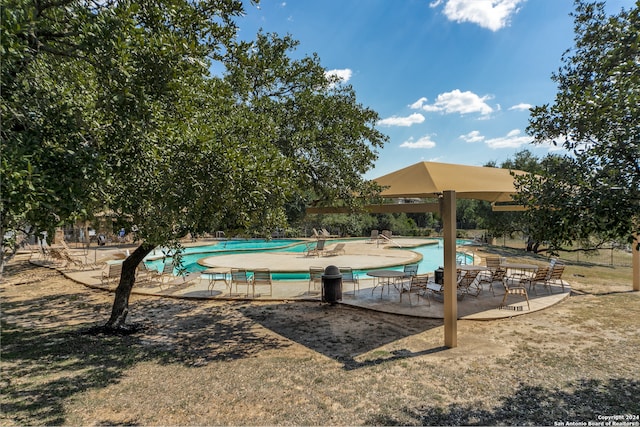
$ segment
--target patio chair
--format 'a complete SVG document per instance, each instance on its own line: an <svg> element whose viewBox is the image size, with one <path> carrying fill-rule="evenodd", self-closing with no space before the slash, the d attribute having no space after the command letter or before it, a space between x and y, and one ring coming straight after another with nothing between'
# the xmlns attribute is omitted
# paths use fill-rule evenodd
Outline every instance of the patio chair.
<svg viewBox="0 0 640 427"><path fill-rule="evenodd" d="M272 296L272 282L270 269L263 268L265 269L255 269L253 272L253 277L251 281L251 284L253 292L252 296L255 297L255 290L256 286L269 286L269 293L264 295L268 296Z"/></svg>
<svg viewBox="0 0 640 427"><path fill-rule="evenodd" d="M308 293L311 293L311 288L313 284L314 291L316 288L316 284L318 284L322 287L322 276L324 273L324 267L317 267L311 266L309 269L309 286Z"/></svg>
<svg viewBox="0 0 640 427"><path fill-rule="evenodd" d="M317 257L321 256L324 252L324 248L326 240L322 239L320 239L315 243L312 242L307 244L307 247L305 251L305 256L309 257L312 256L317 256Z"/></svg>
<svg viewBox="0 0 640 427"><path fill-rule="evenodd" d="M503 299L501 303L498 307L499 309L506 308L505 302L506 302L509 295L520 295L525 297L529 311L530 309L530 305L527 291L525 287L521 284L513 285L509 285L507 280L504 280L505 292Z"/></svg>
<svg viewBox="0 0 640 427"><path fill-rule="evenodd" d="M246 296L250 295L249 294L249 288L251 285L251 280L246 269L242 269L232 268L231 271L231 287L235 284L236 288L236 293L238 293L238 285L246 286L247 290Z"/></svg>
<svg viewBox="0 0 640 427"><path fill-rule="evenodd" d="M339 270L342 276L342 280L343 284L346 283L353 283L353 292L355 296L357 287L358 292L360 290L359 283L358 275L354 273L352 267L339 267Z"/></svg>
<svg viewBox="0 0 640 427"><path fill-rule="evenodd" d="M419 264L415 263L417 264L409 264L405 265L403 270L405 274L405 278L406 277L410 278L417 275Z"/></svg>
<svg viewBox="0 0 640 427"><path fill-rule="evenodd" d="M103 270L101 274L101 284L104 286L109 286L112 281L117 283L120 278L122 271L122 263L112 263L107 265L106 271Z"/></svg>
<svg viewBox="0 0 640 427"><path fill-rule="evenodd" d="M410 287L410 283L412 278L417 275L418 270L419 266L418 264L408 264L404 266L403 271L404 275L396 279L394 285L401 294L404 287Z"/></svg>
<svg viewBox="0 0 640 427"><path fill-rule="evenodd" d="M443 301L444 289L444 284L441 284L431 281L429 283L428 281L426 288L426 292L431 295L438 295ZM427 297L430 299L430 296Z"/></svg>
<svg viewBox="0 0 640 427"><path fill-rule="evenodd" d="M536 284L541 284L548 289L549 294L551 294L550 286L547 282L549 271L549 267L542 267L537 270L533 276L523 278L520 283L524 287L527 283L529 287L530 292L532 288L537 296Z"/></svg>
<svg viewBox="0 0 640 427"><path fill-rule="evenodd" d="M136 278L135 283L140 286L143 285L149 285L153 283L154 273L157 273L157 271L152 270L148 267L144 261L141 261L136 269Z"/></svg>
<svg viewBox="0 0 640 427"><path fill-rule="evenodd" d="M174 278L173 273L175 267L172 262L164 262L162 270L150 270L151 274L151 281L158 284L162 290L164 284L168 282Z"/></svg>
<svg viewBox="0 0 640 427"><path fill-rule="evenodd" d="M323 256L336 256L340 254L344 254L345 252L344 248L346 244L342 243L339 243L335 245L335 247L324 252Z"/></svg>
<svg viewBox="0 0 640 427"><path fill-rule="evenodd" d="M366 242L369 243L376 243L379 238L379 230L375 229L377 230L371 230L371 234L369 240Z"/></svg>
<svg viewBox="0 0 640 427"><path fill-rule="evenodd" d="M483 288L479 284L479 277L478 279L479 270L468 270L461 274L457 283L457 288L460 299L464 298L464 295L468 294L472 294L473 296L477 296ZM471 291L472 286L476 290Z"/></svg>
<svg viewBox="0 0 640 427"><path fill-rule="evenodd" d="M546 280L546 287L547 285L549 290L551 293L551 287L552 283L559 283L562 288L563 293L564 291L564 280L563 282L562 277L565 267L563 263L556 262L549 271L548 276Z"/></svg>
<svg viewBox="0 0 640 427"><path fill-rule="evenodd" d="M85 266L85 265L82 261L82 260L74 258L67 250L62 249L58 251L58 253L64 263L63 267L66 268L70 268L70 266L74 266L81 270L83 270Z"/></svg>
<svg viewBox="0 0 640 427"><path fill-rule="evenodd" d="M428 274L423 274L421 275L416 275L412 276L406 287L402 287L400 291L400 302L402 302L402 298L403 294L407 294L409 301L410 305L412 305L411 294L415 294L418 298L418 303L420 298L421 297L426 298L430 306L429 294L427 289L429 282L428 278L429 278Z"/></svg>
<svg viewBox="0 0 640 427"><path fill-rule="evenodd" d="M57 248L52 247L48 247L46 252L47 256L46 260L52 262L57 265L64 267L68 264L68 262L65 258L62 253L62 250Z"/></svg>
<svg viewBox="0 0 640 427"><path fill-rule="evenodd" d="M495 293L493 285L494 282L503 282L505 278L506 270L498 268L494 270L489 270L489 272L483 272L478 275L478 280L477 285L479 289L479 293L483 289L483 285L487 284L494 297Z"/></svg>

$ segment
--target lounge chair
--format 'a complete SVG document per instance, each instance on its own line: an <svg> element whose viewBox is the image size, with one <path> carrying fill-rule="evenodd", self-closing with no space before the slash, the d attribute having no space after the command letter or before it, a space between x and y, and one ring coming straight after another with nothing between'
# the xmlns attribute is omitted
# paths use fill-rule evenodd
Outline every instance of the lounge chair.
<svg viewBox="0 0 640 427"><path fill-rule="evenodd" d="M251 281L251 284L253 292L252 296L255 297L255 290L256 286L269 286L269 293L264 295L272 296L272 284L271 273L269 269L255 269L253 273L253 277Z"/></svg>
<svg viewBox="0 0 640 427"><path fill-rule="evenodd" d="M61 246L62 246L70 257L75 258L79 257L83 259L82 263L83 267L86 266L95 266L95 264L91 263L89 263L88 258L89 252L87 248L83 244L82 249L82 253L80 254L76 252L73 252L64 239L60 240Z"/></svg>
<svg viewBox="0 0 640 427"><path fill-rule="evenodd" d="M345 253L344 249L345 245L344 243L339 243L335 245L335 247L329 250L325 251L323 255L326 256L334 256Z"/></svg>
<svg viewBox="0 0 640 427"><path fill-rule="evenodd" d="M390 241L391 241L392 233L392 231L388 230L383 230L381 234L378 236L382 239L382 243L386 243Z"/></svg>
<svg viewBox="0 0 640 427"><path fill-rule="evenodd" d="M117 283L119 281L122 271L122 263L112 263L107 265L106 271L102 271L101 278L101 284L104 286L109 286L113 282Z"/></svg>
<svg viewBox="0 0 640 427"><path fill-rule="evenodd" d="M321 239L317 240L319 241L315 242L308 243L305 252L305 256L309 257L310 256L314 256L318 257L322 255L324 252L325 240Z"/></svg>
<svg viewBox="0 0 640 427"><path fill-rule="evenodd" d="M370 239L366 242L369 243L376 243L379 238L379 230L371 230L371 232Z"/></svg>
<svg viewBox="0 0 640 427"><path fill-rule="evenodd" d="M461 299L467 294L471 294L477 297L482 289L482 287L478 285L479 280L478 275L480 270L466 270L463 274L461 273L457 283L457 287L458 293ZM472 291L472 287L476 289Z"/></svg>
<svg viewBox="0 0 640 427"><path fill-rule="evenodd" d="M339 235L335 234L331 234L324 228L322 228L322 236L326 238L332 238L339 237Z"/></svg>

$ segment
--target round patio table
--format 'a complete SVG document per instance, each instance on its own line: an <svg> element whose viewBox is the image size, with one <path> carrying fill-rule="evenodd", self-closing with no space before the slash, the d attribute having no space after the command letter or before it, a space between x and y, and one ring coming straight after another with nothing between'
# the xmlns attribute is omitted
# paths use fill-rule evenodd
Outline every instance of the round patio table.
<svg viewBox="0 0 640 427"><path fill-rule="evenodd" d="M516 280L520 280L526 277L533 275L538 268L538 266L533 264L519 263L512 263L506 262L499 265L507 271L506 275L507 279Z"/></svg>
<svg viewBox="0 0 640 427"><path fill-rule="evenodd" d="M372 290L372 295L377 286L382 286L381 293L381 299L384 289L385 284L389 294L389 288L392 283L395 286L397 280L401 278L405 278L407 274L403 271L382 269L380 270L372 270L367 272L367 276L375 277L374 286Z"/></svg>

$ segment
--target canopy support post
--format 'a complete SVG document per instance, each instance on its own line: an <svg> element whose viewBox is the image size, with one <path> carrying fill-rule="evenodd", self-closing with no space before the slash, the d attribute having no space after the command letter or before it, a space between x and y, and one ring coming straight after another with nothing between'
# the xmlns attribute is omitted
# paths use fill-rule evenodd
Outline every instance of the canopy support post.
<svg viewBox="0 0 640 427"><path fill-rule="evenodd" d="M632 254L633 262L632 260L633 267L632 271L633 277L633 291L640 291L640 248L638 247L640 244L640 234L635 236L635 240L632 244Z"/></svg>
<svg viewBox="0 0 640 427"><path fill-rule="evenodd" d="M443 191L443 207L442 211L443 227L444 253L444 322L445 346L449 348L457 347L457 301L456 246L456 196L455 191Z"/></svg>

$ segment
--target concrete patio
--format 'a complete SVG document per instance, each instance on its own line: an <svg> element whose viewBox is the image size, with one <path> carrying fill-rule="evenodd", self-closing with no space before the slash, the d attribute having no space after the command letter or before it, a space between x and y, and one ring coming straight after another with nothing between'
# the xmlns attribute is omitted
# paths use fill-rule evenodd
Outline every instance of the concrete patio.
<svg viewBox="0 0 640 427"><path fill-rule="evenodd" d="M201 263L207 267L211 267L225 271L231 267L248 269L266 267L276 271L308 271L309 266L325 267L331 265L352 267L356 271L411 263L420 260L414 252L391 250L387 247L360 241L346 244L344 254L328 257L306 257L302 254L286 252L225 255L203 259ZM179 276L160 287L157 283L141 283L134 286L133 293L162 297L199 299L281 301L312 301L321 303L320 285L310 286L309 280L292 280L274 281L272 296L266 296L264 287L256 288L256 297L247 296L247 286L230 289L223 280L212 282L209 275L191 274L186 282ZM504 288L500 282L494 282L495 297L486 285L478 296L467 295L458 302L458 318L470 320L487 320L512 317L538 311L558 303L570 295L570 285L564 280L564 291L560 284L553 285L551 294L539 286L537 292L529 291L530 311L523 296L510 295L507 300L507 308L498 309L504 296ZM426 298L404 294L401 301L397 289L392 286L385 286L382 293L380 287L374 288L374 279L365 275L359 275L359 289L355 289L352 283L343 284L342 300L337 303L393 314L432 318L444 318L442 299L438 294ZM100 282L103 269L83 270L62 268L48 261L34 257L32 262L58 269L69 278L86 286L111 292L115 290L116 282L104 287ZM122 247L95 249L94 260L122 257L128 248ZM422 245L430 241L424 239L402 239L403 247Z"/></svg>

